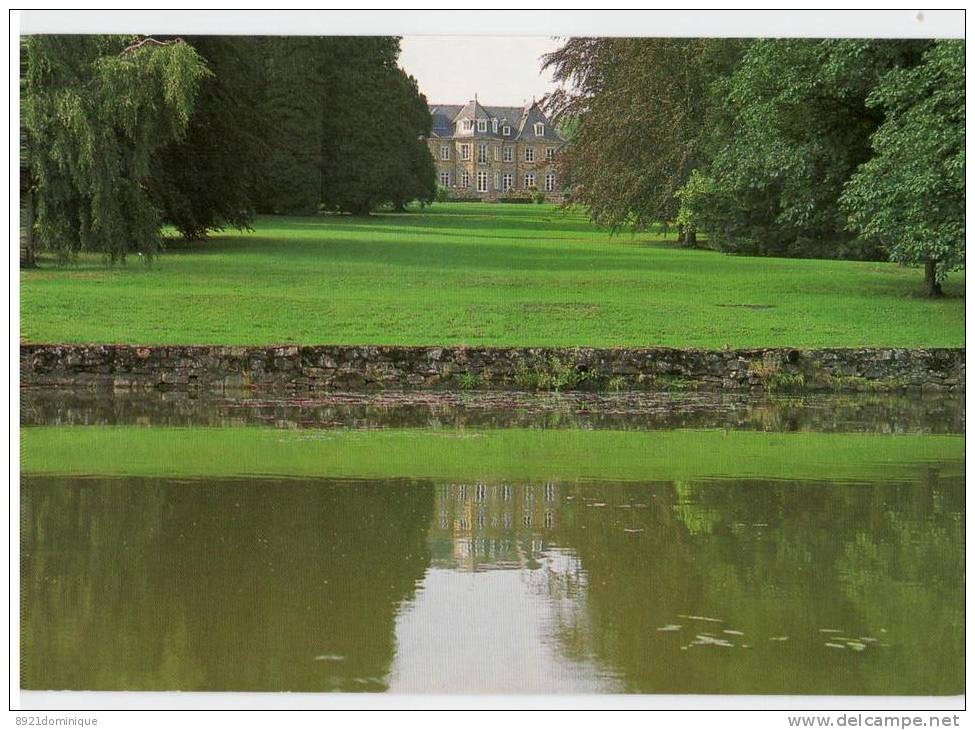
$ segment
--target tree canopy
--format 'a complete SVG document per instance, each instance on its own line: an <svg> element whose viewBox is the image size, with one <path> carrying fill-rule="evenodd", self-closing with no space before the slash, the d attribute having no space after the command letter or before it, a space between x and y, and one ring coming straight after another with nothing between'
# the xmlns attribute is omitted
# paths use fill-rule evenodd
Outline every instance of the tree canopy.
<svg viewBox="0 0 975 730"><path fill-rule="evenodd" d="M199 36L188 39L211 72L201 83L185 134L156 150L153 156L150 190L163 218L188 239L202 239L208 231L226 227L245 228L252 219L256 189L263 172L267 131L263 105L264 65L262 56L264 40L252 37L230 36Z"/></svg>
<svg viewBox="0 0 975 730"><path fill-rule="evenodd" d="M160 216L146 189L154 152L167 143L181 138L189 123L200 82L209 75L203 60L190 45L181 40L162 41L121 36L28 36L23 40L25 72L22 124L28 139L32 191L36 200L36 231L39 244L65 258L81 250L102 251L113 261L123 260L131 250L151 257L160 244Z"/></svg>
<svg viewBox="0 0 975 730"><path fill-rule="evenodd" d="M921 64L911 69L896 69L885 76L866 100L870 107L884 113L884 120L871 138L873 154L847 182L841 201L852 230L886 248L892 260L905 264L925 266L927 290L932 295L941 294L940 284L947 272L965 265L965 50L962 42L935 43L925 54Z"/></svg>
<svg viewBox="0 0 975 730"><path fill-rule="evenodd" d="M66 257L83 250L105 252L112 261L122 261L133 250L150 258L161 246L161 224L172 224L185 238L198 239L221 227L247 228L254 212L314 214L322 209L363 214L384 203L401 207L412 200L431 201L435 193L435 169L423 138L430 133L431 118L415 80L397 67L398 37L235 37L35 36L23 41L22 126L25 167L22 186L28 201L27 242Z"/></svg>
<svg viewBox="0 0 975 730"><path fill-rule="evenodd" d="M732 61L740 44L736 41L713 39L575 38L544 58L544 66L553 70L555 79L570 86L558 90L547 100L548 110L573 129L572 142L561 155L565 178L569 181L571 201L587 206L595 221L616 228L628 225L642 228L663 220L673 220L677 212L676 192L702 162L702 149L711 100L706 91L714 76Z"/></svg>
<svg viewBox="0 0 975 730"><path fill-rule="evenodd" d="M733 254L882 259L927 266L931 294L946 272L963 264L964 188L964 67L961 41L768 39L745 41L643 38L639 39L571 39L543 61L568 88L556 91L547 101L549 109L572 126L575 136L561 159L570 189L569 203L585 205L594 221L611 227L641 229L661 222L676 223L686 244L695 244L694 231L705 233L707 245Z"/></svg>

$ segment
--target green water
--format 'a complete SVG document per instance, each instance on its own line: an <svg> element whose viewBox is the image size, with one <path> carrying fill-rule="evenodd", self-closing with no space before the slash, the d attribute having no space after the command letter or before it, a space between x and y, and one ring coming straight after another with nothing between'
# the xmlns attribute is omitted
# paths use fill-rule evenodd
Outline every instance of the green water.
<svg viewBox="0 0 975 730"><path fill-rule="evenodd" d="M964 675L964 439L960 404L933 402L922 408L895 402L696 402L585 406L569 399L536 412L452 404L343 404L53 400L27 397L21 441L21 684L24 689L650 693L961 694ZM672 428L677 410L690 428Z"/></svg>

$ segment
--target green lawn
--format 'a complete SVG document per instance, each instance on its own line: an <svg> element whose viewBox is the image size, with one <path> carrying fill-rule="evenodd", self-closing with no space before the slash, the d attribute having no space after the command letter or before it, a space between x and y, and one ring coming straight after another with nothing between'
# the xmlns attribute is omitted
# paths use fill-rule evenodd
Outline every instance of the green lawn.
<svg viewBox="0 0 975 730"><path fill-rule="evenodd" d="M44 260L39 270L21 272L21 338L29 342L66 342L224 344L300 343L736 347L769 346L964 346L964 274L951 274L942 301L922 298L922 273L890 264L735 257L708 251L682 250L652 234L611 236L589 224L582 213L567 214L547 205L438 204L424 211L370 217L260 218L253 233L226 233L198 245L172 247L148 267L135 259L115 269L93 256L63 267Z"/></svg>
<svg viewBox="0 0 975 730"><path fill-rule="evenodd" d="M21 429L21 469L24 474L183 476L217 477L267 475L379 478L528 479L676 480L713 477L879 481L913 480L930 473L959 478L964 474L964 436L960 435L728 431L712 430L633 431L557 429L454 429L290 430L256 427L234 428L110 426L40 427Z"/></svg>

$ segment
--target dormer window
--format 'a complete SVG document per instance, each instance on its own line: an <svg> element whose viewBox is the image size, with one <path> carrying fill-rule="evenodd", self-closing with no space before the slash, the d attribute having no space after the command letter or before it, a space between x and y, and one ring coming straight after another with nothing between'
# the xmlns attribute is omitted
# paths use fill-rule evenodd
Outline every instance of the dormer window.
<svg viewBox="0 0 975 730"><path fill-rule="evenodd" d="M504 125L502 129L502 135L505 136L510 136L511 134L511 127L508 125Z"/></svg>
<svg viewBox="0 0 975 730"><path fill-rule="evenodd" d="M477 122L477 128L478 132L487 132L487 119L478 119Z"/></svg>
<svg viewBox="0 0 975 730"><path fill-rule="evenodd" d="M544 124L540 122L536 122L534 125L534 132L536 136L544 136Z"/></svg>
<svg viewBox="0 0 975 730"><path fill-rule="evenodd" d="M473 120L463 120L462 125L462 131L472 131L473 127Z"/></svg>
<svg viewBox="0 0 975 730"><path fill-rule="evenodd" d="M498 120L496 119L492 119L492 132L497 135L498 129Z"/></svg>

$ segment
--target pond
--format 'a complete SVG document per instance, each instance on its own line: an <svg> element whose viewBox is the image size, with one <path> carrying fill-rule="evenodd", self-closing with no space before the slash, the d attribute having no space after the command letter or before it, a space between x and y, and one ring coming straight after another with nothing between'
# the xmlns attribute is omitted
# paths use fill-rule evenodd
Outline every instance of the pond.
<svg viewBox="0 0 975 730"><path fill-rule="evenodd" d="M848 397L771 398L711 395L521 396L516 394L331 396L312 401L27 391L21 393L21 681L24 689L526 693L962 694L964 685L964 407L960 398Z"/></svg>

